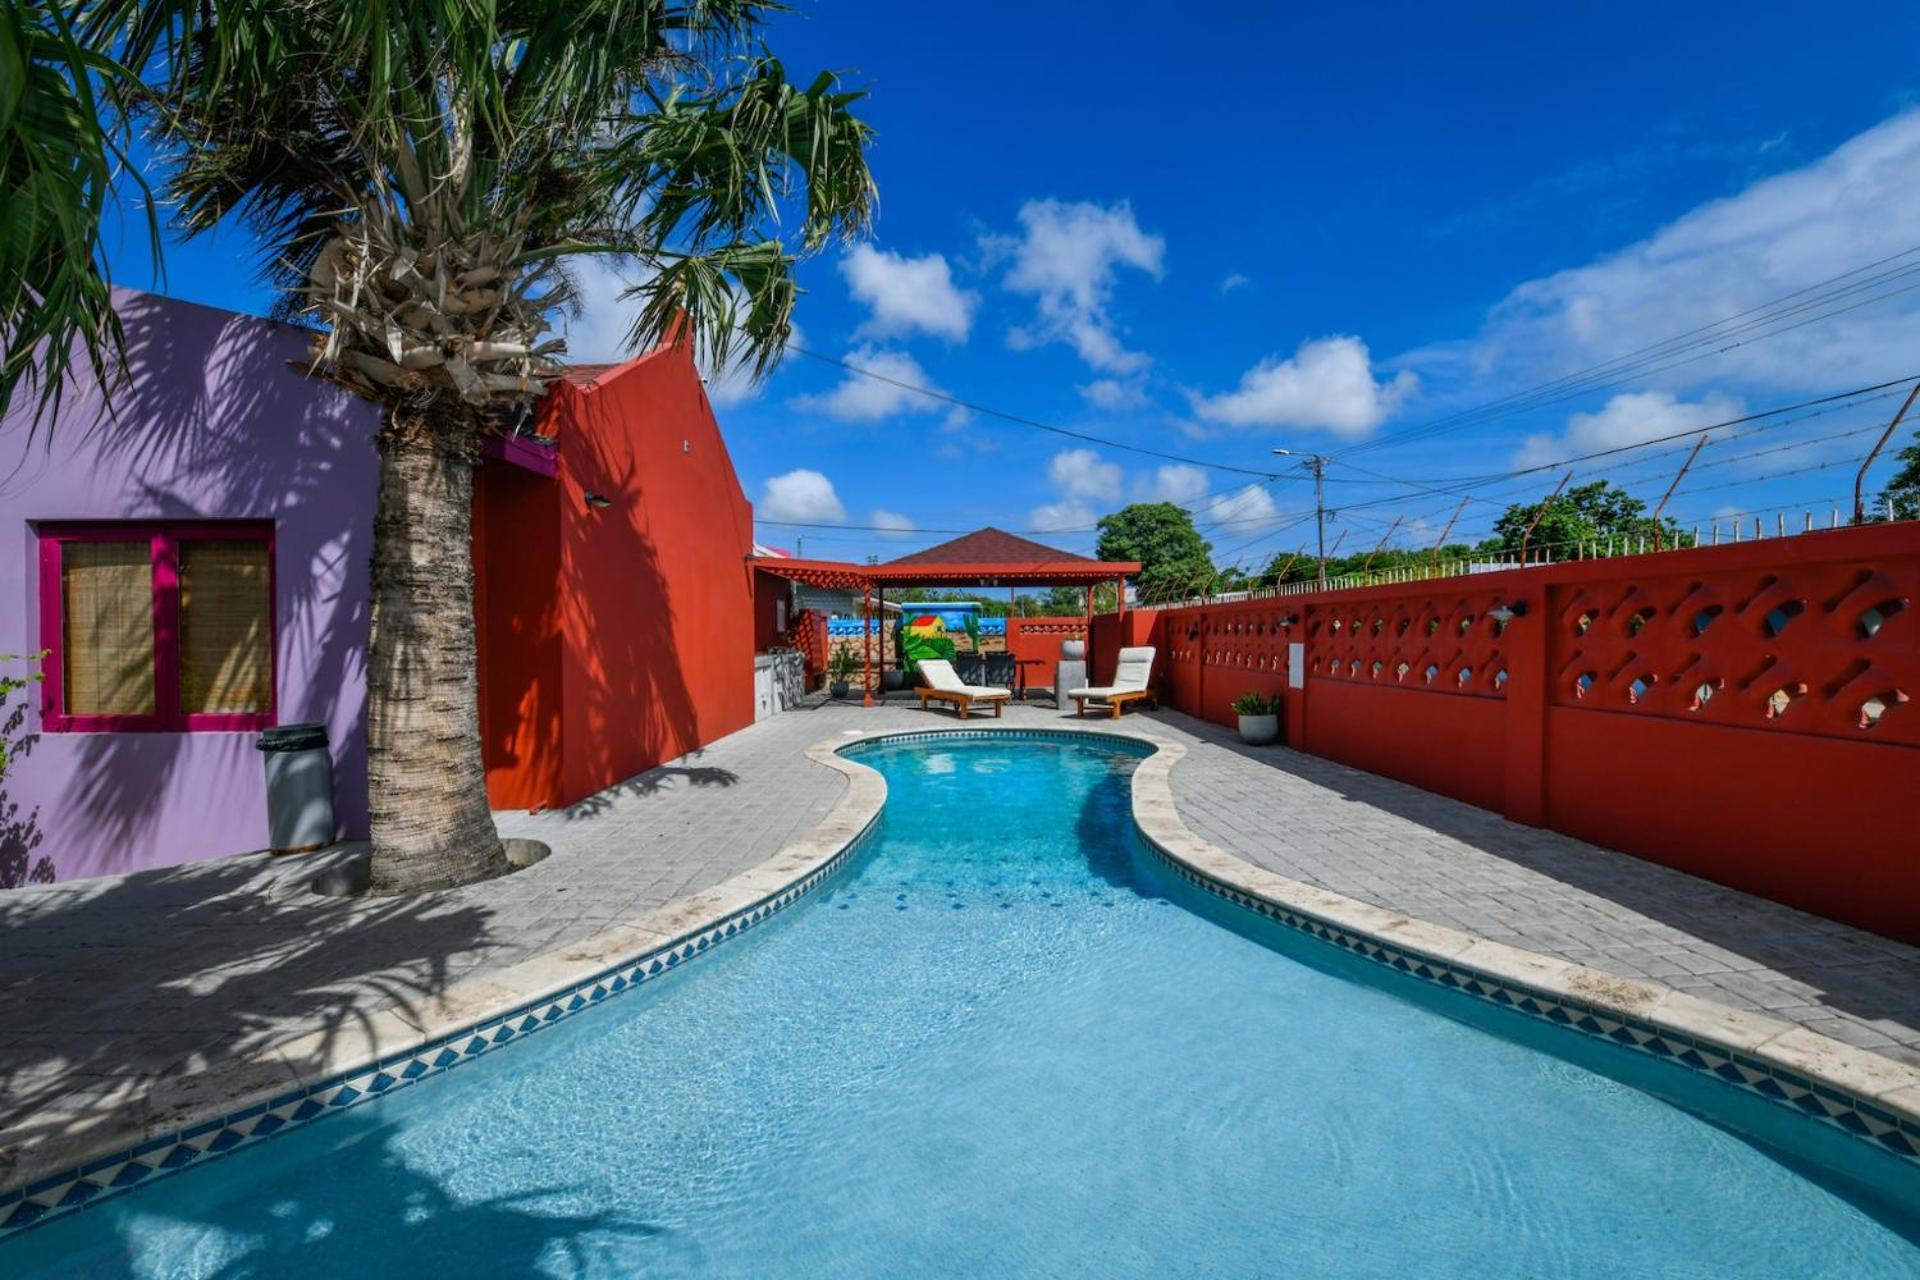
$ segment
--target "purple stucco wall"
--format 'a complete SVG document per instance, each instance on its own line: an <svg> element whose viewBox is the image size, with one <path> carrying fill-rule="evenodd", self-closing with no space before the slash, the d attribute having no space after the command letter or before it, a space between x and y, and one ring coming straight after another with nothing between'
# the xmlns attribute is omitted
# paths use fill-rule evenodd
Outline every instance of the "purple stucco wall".
<svg viewBox="0 0 1920 1280"><path fill-rule="evenodd" d="M276 529L278 720L327 722L335 756L336 813L344 835L366 832L364 693L368 564L375 488L374 409L289 367L305 353L306 335L299 329L145 294L119 296L128 342L132 384L115 394L115 415L103 419L97 394L83 388L70 395L49 443L29 441L20 413L0 424L0 654L34 653L40 646L35 524L39 521L228 518L272 520ZM262 848L267 841L262 764L251 733L41 733L38 692L32 698L27 749L0 781L0 884L125 872Z"/></svg>

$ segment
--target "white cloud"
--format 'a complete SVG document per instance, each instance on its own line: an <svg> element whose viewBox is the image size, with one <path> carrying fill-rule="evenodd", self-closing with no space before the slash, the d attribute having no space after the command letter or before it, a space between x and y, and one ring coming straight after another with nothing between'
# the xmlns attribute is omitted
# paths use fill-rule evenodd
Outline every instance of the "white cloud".
<svg viewBox="0 0 1920 1280"><path fill-rule="evenodd" d="M1094 524L1101 512L1112 510L1127 492L1137 501L1170 501L1187 508L1199 524L1259 522L1279 514L1268 487L1254 482L1227 493L1211 494L1208 476L1202 468L1186 464L1167 464L1129 478L1118 464L1101 459L1092 449L1077 448L1056 453L1049 463L1048 477L1056 492L1056 500L1033 508L1030 523L1037 530L1083 529Z"/></svg>
<svg viewBox="0 0 1920 1280"><path fill-rule="evenodd" d="M762 520L810 523L845 523L846 513L830 479L817 470L802 468L768 479L764 484L761 499L756 509L756 516Z"/></svg>
<svg viewBox="0 0 1920 1280"><path fill-rule="evenodd" d="M871 512L869 523L882 531L880 536L887 538L896 538L916 532L917 526L911 518L903 514L884 509L876 508Z"/></svg>
<svg viewBox="0 0 1920 1280"><path fill-rule="evenodd" d="M1401 406L1419 386L1416 376L1405 369L1389 380L1375 381L1367 344L1352 336L1333 336L1303 342L1291 358L1268 357L1243 376L1237 390L1214 396L1191 395L1193 411L1204 420L1232 426L1319 428L1347 438L1365 436Z"/></svg>
<svg viewBox="0 0 1920 1280"><path fill-rule="evenodd" d="M1187 507L1198 524L1226 522L1241 523L1267 519L1277 514L1277 508L1268 487L1252 482L1239 489L1225 494L1211 494L1208 474L1201 468L1183 463L1160 466L1136 482L1136 491L1146 500L1171 502Z"/></svg>
<svg viewBox="0 0 1920 1280"><path fill-rule="evenodd" d="M1249 284L1250 280L1248 276L1236 272L1228 275L1220 281L1219 292L1224 295L1232 292Z"/></svg>
<svg viewBox="0 0 1920 1280"><path fill-rule="evenodd" d="M1058 452L1050 461L1048 471L1049 479L1062 496L1069 499L1105 501L1117 500L1122 490L1123 470L1118 464L1103 460L1092 449L1078 448Z"/></svg>
<svg viewBox="0 0 1920 1280"><path fill-rule="evenodd" d="M1180 503L1186 503L1204 496L1210 488L1208 476L1203 468L1185 464L1172 464L1158 467L1152 474L1145 488L1146 495L1153 500Z"/></svg>
<svg viewBox="0 0 1920 1280"><path fill-rule="evenodd" d="M1709 324L1909 248L1915 239L1906 221L1888 213L1920 204L1920 108L1889 118L1809 165L1756 182L1736 194L1699 206L1647 239L1595 262L1524 283L1491 311L1484 333L1472 342L1422 353L1422 364L1461 360L1466 372L1483 380L1490 369L1529 383L1628 355L1654 341ZM1833 388L1907 373L1920 335L1920 291L1756 340L1758 333L1735 334L1747 341L1720 355L1677 366L1659 375L1666 385L1683 388L1709 379L1777 391ZM1841 305L1873 296L1865 290L1839 301ZM1786 318L1790 324L1818 313L1810 310Z"/></svg>
<svg viewBox="0 0 1920 1280"><path fill-rule="evenodd" d="M848 371L843 381L825 394L796 396L792 403L796 408L821 412L845 421L877 421L903 413L930 413L946 409L949 426L965 421L966 412L897 384L903 383L932 390L939 390L911 354L860 346L844 357L847 364L882 376L878 378Z"/></svg>
<svg viewBox="0 0 1920 1280"><path fill-rule="evenodd" d="M858 244L842 260L839 267L853 297L867 306L872 314L856 331L857 336L880 339L906 336L919 330L957 343L967 338L979 296L955 287L947 260L938 253L912 259L865 244Z"/></svg>
<svg viewBox="0 0 1920 1280"><path fill-rule="evenodd" d="M1147 404L1147 397L1143 389L1136 384L1112 379L1098 379L1093 382L1079 387L1080 395L1095 407L1106 411L1117 412L1138 408Z"/></svg>
<svg viewBox="0 0 1920 1280"><path fill-rule="evenodd" d="M1516 467L1536 467L1555 461L1639 443L1705 427L1742 415L1743 405L1739 399L1716 392L1694 402L1681 401L1669 392L1659 390L1614 395L1598 412L1571 414L1564 432L1558 434L1538 433L1527 437L1513 460Z"/></svg>
<svg viewBox="0 0 1920 1280"><path fill-rule="evenodd" d="M1010 330L1007 341L1018 350L1056 342L1068 343L1091 368L1110 373L1135 372L1151 363L1146 355L1128 350L1117 335L1110 311L1118 268L1127 266L1159 279L1163 269L1165 240L1140 229L1128 202L1108 206L1037 199L1024 205L1018 215L1023 230L1016 236L990 236L982 239L990 258L1011 259L1003 284L1008 290L1036 298L1036 314L1033 323Z"/></svg>
<svg viewBox="0 0 1920 1280"><path fill-rule="evenodd" d="M1271 492L1264 486L1257 483L1251 483L1228 494L1217 495L1193 507L1196 522L1204 524L1225 522L1241 524L1271 519L1278 514Z"/></svg>
<svg viewBox="0 0 1920 1280"><path fill-rule="evenodd" d="M1104 460L1092 449L1076 448L1058 452L1049 460L1048 477L1057 494L1057 500L1037 506L1031 512L1029 524L1038 531L1051 531L1086 528L1097 520L1096 503L1104 509L1118 501L1125 485L1125 473L1118 464Z"/></svg>
<svg viewBox="0 0 1920 1280"><path fill-rule="evenodd" d="M1036 506L1030 514L1030 526L1038 532L1056 532L1066 530L1081 530L1092 526L1097 518L1093 509L1083 502L1069 500Z"/></svg>

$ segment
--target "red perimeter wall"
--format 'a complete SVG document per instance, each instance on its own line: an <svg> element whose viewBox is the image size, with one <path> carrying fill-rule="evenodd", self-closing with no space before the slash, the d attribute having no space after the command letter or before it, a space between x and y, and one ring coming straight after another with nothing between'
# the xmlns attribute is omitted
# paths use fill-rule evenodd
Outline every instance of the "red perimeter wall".
<svg viewBox="0 0 1920 1280"><path fill-rule="evenodd" d="M1920 943L1920 831L1909 814L1920 780L1920 648L1920 523L1908 522L1654 555L1131 615L1130 633L1148 618L1167 704L1230 725L1232 697L1250 688L1279 694L1289 745L1907 941ZM1290 688L1288 647L1301 644L1304 680ZM1095 619L1096 648L1112 653L1111 616ZM1488 615L1500 604L1525 611L1502 627ZM1863 724L1863 707L1876 698L1886 707L1876 724Z"/></svg>
<svg viewBox="0 0 1920 1280"><path fill-rule="evenodd" d="M1062 641L1083 640L1088 636L1085 617L1046 616L1025 618L1009 617L1007 621L1006 646L1014 657L1023 682L1028 688L1051 688L1054 682Z"/></svg>
<svg viewBox="0 0 1920 1280"><path fill-rule="evenodd" d="M751 515L687 348L671 346L602 374L591 385L560 384L542 402L542 430L559 436L557 474L549 480L490 459L478 477L475 544L481 602L482 718L490 798L498 808L556 807L582 798L751 723L755 618L751 576ZM588 491L608 500L607 506L588 506Z"/></svg>

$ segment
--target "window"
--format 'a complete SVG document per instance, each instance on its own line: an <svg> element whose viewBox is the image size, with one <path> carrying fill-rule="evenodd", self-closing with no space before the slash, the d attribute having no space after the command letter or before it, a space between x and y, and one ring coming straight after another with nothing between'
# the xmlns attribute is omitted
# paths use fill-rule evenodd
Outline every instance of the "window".
<svg viewBox="0 0 1920 1280"><path fill-rule="evenodd" d="M166 525L130 524L46 525L40 529L41 607L45 667L43 728L48 731L204 731L256 729L274 722L273 539L270 525L218 523Z"/></svg>

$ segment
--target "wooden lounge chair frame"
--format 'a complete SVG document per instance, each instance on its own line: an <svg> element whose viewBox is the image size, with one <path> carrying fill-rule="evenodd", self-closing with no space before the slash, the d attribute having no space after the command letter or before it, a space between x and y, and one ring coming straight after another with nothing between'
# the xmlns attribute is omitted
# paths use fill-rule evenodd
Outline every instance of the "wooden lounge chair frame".
<svg viewBox="0 0 1920 1280"><path fill-rule="evenodd" d="M1109 719L1119 719L1125 706L1135 703L1157 707L1157 695L1152 683L1152 670L1157 651L1151 646L1126 647L1120 651L1114 685L1068 690L1066 695L1076 703L1076 717L1084 717L1088 701L1101 703L1109 709ZM1125 675L1127 687L1119 687ZM1139 669L1128 674L1129 665Z"/></svg>
<svg viewBox="0 0 1920 1280"><path fill-rule="evenodd" d="M1149 689L1133 690L1106 696L1090 695L1071 696L1076 705L1076 716L1084 717L1087 703L1092 700L1110 708L1109 719L1119 719L1125 705L1138 702L1147 707L1158 708L1156 690Z"/></svg>
<svg viewBox="0 0 1920 1280"><path fill-rule="evenodd" d="M965 685L949 662L929 659L920 663L923 677L930 678L937 674L943 674L958 687L944 688L923 685L915 688L923 711L931 700L952 704L957 710L959 719L967 720L975 703L992 706L994 718L1002 717L1004 704L1011 696L1011 690Z"/></svg>
<svg viewBox="0 0 1920 1280"><path fill-rule="evenodd" d="M953 704L958 709L958 719L968 720L970 710L976 702L993 706L993 718L1000 718L1009 695L996 695L989 697L977 697L971 694L934 689L922 686L916 689L922 710L926 709L930 700Z"/></svg>

